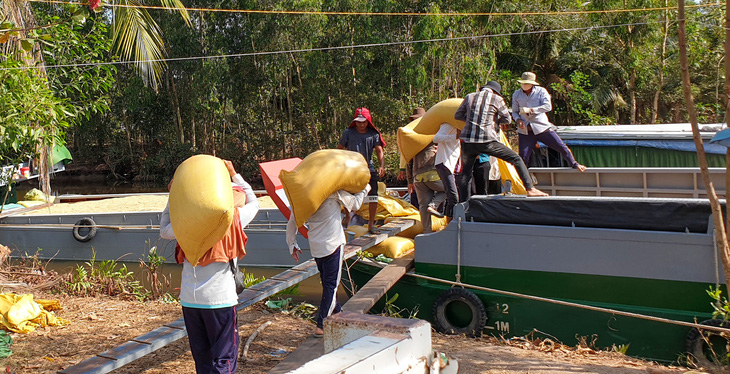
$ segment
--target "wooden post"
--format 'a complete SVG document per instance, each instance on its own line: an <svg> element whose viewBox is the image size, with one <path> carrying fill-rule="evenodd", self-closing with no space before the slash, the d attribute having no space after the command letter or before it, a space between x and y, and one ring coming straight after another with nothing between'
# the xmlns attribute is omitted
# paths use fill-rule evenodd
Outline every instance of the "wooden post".
<svg viewBox="0 0 730 374"><path fill-rule="evenodd" d="M730 249L727 238L724 221L720 204L713 185L710 179L706 156L702 139L699 132L698 124L694 101L691 89L691 85L689 73L686 41L685 8L684 0L679 0L678 5L678 31L680 55L680 62L684 96L691 125L699 163L704 184L711 204L715 228L717 248L721 249L721 257L723 265L727 287L730 287Z"/></svg>

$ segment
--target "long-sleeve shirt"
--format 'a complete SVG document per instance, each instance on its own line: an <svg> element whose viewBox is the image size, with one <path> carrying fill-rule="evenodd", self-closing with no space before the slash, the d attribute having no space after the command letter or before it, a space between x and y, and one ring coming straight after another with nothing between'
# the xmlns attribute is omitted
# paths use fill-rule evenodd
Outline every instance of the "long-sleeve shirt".
<svg viewBox="0 0 730 374"><path fill-rule="evenodd" d="M529 96L521 89L516 90L513 94L512 99L512 115L515 120L521 119L525 124L525 128L517 128L519 134L528 135L527 126L531 127L534 134L539 134L552 128L554 126L550 122L546 113L552 110L551 97L547 90L540 86L533 86ZM522 107L532 108L532 114L519 113Z"/></svg>
<svg viewBox="0 0 730 374"><path fill-rule="evenodd" d="M437 153L434 160L435 165L442 164L453 173L461 154L461 144L459 138L456 137L458 130L448 123L443 123L440 127L438 131L434 136L433 142L438 144Z"/></svg>
<svg viewBox="0 0 730 374"><path fill-rule="evenodd" d="M465 121L465 126L461 133L460 138L466 143L484 143L498 140L495 124L510 123L512 118L508 109L502 97L494 92L491 88L484 86L480 91L468 94L463 101L455 113L454 117L456 120Z"/></svg>
<svg viewBox="0 0 730 374"><path fill-rule="evenodd" d="M312 257L319 258L325 257L331 254L340 246L346 244L346 239L343 227L341 221L341 206L350 211L354 211L360 208L363 202L365 197L370 190L370 186L368 184L363 191L353 194L343 190L339 190L329 196L312 216L307 221L309 246ZM296 236L297 228L293 213L291 214L287 224L286 235L286 241L291 254L296 245Z"/></svg>
<svg viewBox="0 0 730 374"><path fill-rule="evenodd" d="M194 308L213 309L234 306L237 302L237 295L235 289L235 284L232 280L233 275L228 262L214 262L205 266L192 266L186 259L183 263L183 269L181 275L180 299L181 305ZM259 204L252 187L237 173L232 179L232 186L238 186L243 188L246 195L246 204L242 207L237 207L242 229L246 227L253 219L259 210ZM160 230L160 235L163 239L174 240L175 236L171 225L168 205L161 215ZM233 259L236 266L237 260Z"/></svg>

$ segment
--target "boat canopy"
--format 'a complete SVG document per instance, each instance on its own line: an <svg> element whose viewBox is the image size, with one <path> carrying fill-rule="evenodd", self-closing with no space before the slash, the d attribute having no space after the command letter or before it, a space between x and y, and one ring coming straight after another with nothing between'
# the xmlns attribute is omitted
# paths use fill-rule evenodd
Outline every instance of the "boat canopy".
<svg viewBox="0 0 730 374"><path fill-rule="evenodd" d="M681 124L637 125L579 126L558 127L556 131L571 150L578 161L589 167L698 167L698 162L690 123ZM703 124L699 126L709 167L724 167L727 148L716 144L710 144L709 140L719 131L724 128L724 124ZM549 157L531 162L531 166L565 166L556 152L550 151ZM540 148L547 148L544 144L540 144Z"/></svg>

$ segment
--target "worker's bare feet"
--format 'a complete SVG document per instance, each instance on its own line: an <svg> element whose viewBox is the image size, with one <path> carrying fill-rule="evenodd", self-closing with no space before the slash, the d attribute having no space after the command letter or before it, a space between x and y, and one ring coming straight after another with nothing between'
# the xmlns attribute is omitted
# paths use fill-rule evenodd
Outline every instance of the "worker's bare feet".
<svg viewBox="0 0 730 374"><path fill-rule="evenodd" d="M548 194L538 189L533 187L534 188L531 188L526 191L528 197L534 197L549 196Z"/></svg>
<svg viewBox="0 0 730 374"><path fill-rule="evenodd" d="M323 337L324 332L322 328L316 327L314 331L313 336L319 338Z"/></svg>
<svg viewBox="0 0 730 374"><path fill-rule="evenodd" d="M576 166L574 168L578 170L578 171L582 173L583 172L585 172L587 168L584 165L580 164L576 164Z"/></svg>

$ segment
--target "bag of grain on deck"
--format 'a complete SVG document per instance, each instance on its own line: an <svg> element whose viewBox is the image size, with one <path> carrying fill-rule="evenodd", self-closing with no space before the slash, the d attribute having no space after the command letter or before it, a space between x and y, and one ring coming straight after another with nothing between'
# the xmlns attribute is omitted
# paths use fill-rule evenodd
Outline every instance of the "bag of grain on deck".
<svg viewBox="0 0 730 374"><path fill-rule="evenodd" d="M297 226L301 227L317 210L327 197L339 190L345 190L351 193L361 192L370 181L370 172L365 158L359 153L347 150L325 149L313 153L304 158L298 166L292 171L282 170L279 176L292 209Z"/></svg>
<svg viewBox="0 0 730 374"><path fill-rule="evenodd" d="M385 223L388 223L396 219L410 219L414 220L414 224L407 229L395 235L398 236L412 239L416 236L423 233L423 226L421 221L420 214L414 214L409 216L389 217L385 219ZM432 215L431 220L432 231L435 232L443 230L447 224L445 217L441 218L433 216Z"/></svg>
<svg viewBox="0 0 730 374"><path fill-rule="evenodd" d="M386 239L382 242L366 250L368 252L376 256L382 254L387 257L394 258L398 258L412 251L415 247L414 240L407 238L394 236Z"/></svg>
<svg viewBox="0 0 730 374"><path fill-rule="evenodd" d="M170 219L177 241L185 255L186 259L194 266L198 264L199 259L214 245L223 238L232 222L234 214L234 203L230 175L223 161L216 157L208 155L197 155L189 158L178 166L170 189L169 200Z"/></svg>

